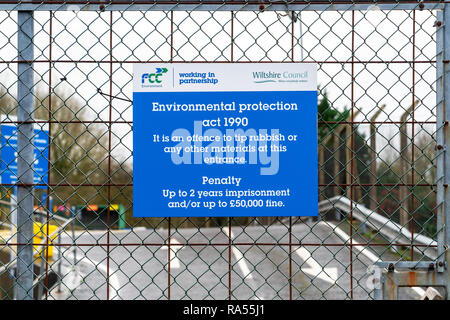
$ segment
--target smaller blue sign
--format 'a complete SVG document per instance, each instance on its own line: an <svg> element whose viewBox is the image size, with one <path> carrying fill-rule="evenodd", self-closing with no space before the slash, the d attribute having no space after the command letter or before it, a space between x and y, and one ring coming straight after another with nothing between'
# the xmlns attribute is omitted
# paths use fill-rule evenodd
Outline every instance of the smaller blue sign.
<svg viewBox="0 0 450 320"><path fill-rule="evenodd" d="M17 143L17 126L13 124L2 124L1 127L1 184L16 184L18 179L17 172L17 152L18 148ZM35 148L34 153L33 172L34 170L34 184L41 184L34 187L36 188L47 188L46 184L48 183L48 171L49 135L48 130L38 128L34 128L34 138L32 142Z"/></svg>

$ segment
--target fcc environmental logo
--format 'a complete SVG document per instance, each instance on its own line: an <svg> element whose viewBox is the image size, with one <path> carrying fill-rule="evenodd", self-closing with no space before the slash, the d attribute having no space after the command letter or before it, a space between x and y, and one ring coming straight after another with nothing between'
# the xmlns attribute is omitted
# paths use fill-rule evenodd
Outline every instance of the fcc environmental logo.
<svg viewBox="0 0 450 320"><path fill-rule="evenodd" d="M168 68L156 68L156 71L153 73L143 73L142 76L142 83L141 81L142 88L155 87L162 87L162 83L164 78L164 75L168 72Z"/></svg>

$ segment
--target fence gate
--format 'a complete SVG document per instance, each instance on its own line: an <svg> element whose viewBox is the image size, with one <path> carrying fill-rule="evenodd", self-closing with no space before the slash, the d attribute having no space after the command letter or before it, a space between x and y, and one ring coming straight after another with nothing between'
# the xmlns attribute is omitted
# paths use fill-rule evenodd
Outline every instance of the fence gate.
<svg viewBox="0 0 450 320"><path fill-rule="evenodd" d="M0 239L0 298L9 299L413 299L448 296L449 192L449 113L450 3L446 1L220 1L147 1L143 0L99 1L0 1L1 212ZM133 63L234 63L253 62L314 63L318 64L319 219L297 217L275 218L132 218L132 173L132 73Z"/></svg>

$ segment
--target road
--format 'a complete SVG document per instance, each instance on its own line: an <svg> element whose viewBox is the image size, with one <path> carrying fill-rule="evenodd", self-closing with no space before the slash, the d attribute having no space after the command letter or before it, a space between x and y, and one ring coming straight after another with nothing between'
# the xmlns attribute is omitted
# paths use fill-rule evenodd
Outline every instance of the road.
<svg viewBox="0 0 450 320"><path fill-rule="evenodd" d="M349 238L347 233L336 226L337 222L300 223L292 226L292 242L307 244L326 243L328 246L306 245L292 248L292 299L350 299L351 273L352 271L353 299L370 299L372 294L367 285L368 276L367 269L380 256L385 260L399 260L398 256L385 249L377 252L372 248L354 247L352 267L350 261L350 250L342 244ZM234 243L247 244L231 247L231 277L232 299L290 299L289 270L289 246L276 243L289 244L289 229L281 224L264 228L260 226L233 227L231 235ZM184 228L171 231L171 243L211 244L209 245L171 246L171 273L170 299L227 299L229 294L229 264L228 229L212 228L192 229ZM110 277L109 295L110 299L168 299L167 246L151 245L165 242L169 231L165 229L136 229L110 232L109 263ZM55 299L107 299L106 277L107 273L107 246L93 245L107 243L105 231L79 232L76 237L76 264L73 268L74 247L63 247L62 270L64 276L61 294L51 291ZM419 299L419 292L407 289L399 295L404 299ZM71 237L65 236L61 242L71 243ZM256 246L250 244L255 242L266 244ZM138 246L137 242L148 244ZM52 268L57 269L56 263Z"/></svg>

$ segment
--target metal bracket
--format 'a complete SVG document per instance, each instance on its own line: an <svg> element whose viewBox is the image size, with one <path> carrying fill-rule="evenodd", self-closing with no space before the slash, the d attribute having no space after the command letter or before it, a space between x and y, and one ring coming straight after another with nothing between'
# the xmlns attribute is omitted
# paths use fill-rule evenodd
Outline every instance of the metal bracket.
<svg viewBox="0 0 450 320"><path fill-rule="evenodd" d="M433 261L399 261L395 262L384 261L375 263L376 268L379 268L381 272L375 273L374 283L379 284L375 289L374 295L375 299L398 300L398 289L402 287L441 287L446 289L447 283L446 274L438 271L437 269L439 262ZM446 292L446 296L448 296L448 292Z"/></svg>

